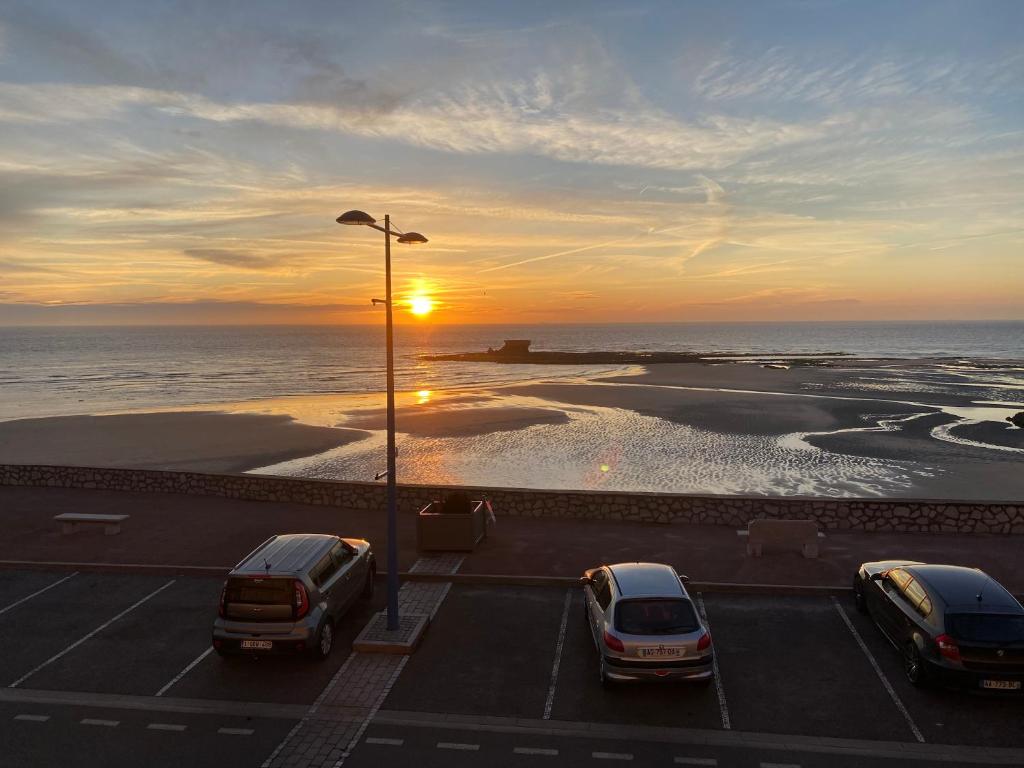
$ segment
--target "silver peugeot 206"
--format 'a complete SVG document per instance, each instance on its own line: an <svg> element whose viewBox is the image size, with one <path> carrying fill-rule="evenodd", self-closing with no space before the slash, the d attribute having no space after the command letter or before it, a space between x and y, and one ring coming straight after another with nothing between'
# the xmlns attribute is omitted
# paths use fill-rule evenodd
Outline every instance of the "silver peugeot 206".
<svg viewBox="0 0 1024 768"><path fill-rule="evenodd" d="M684 586L685 580L669 565L650 563L625 563L603 566L586 571L580 581L584 591L584 613L599 655L599 675L602 685L617 681L657 679L684 680L707 683L714 678L712 638Z"/></svg>

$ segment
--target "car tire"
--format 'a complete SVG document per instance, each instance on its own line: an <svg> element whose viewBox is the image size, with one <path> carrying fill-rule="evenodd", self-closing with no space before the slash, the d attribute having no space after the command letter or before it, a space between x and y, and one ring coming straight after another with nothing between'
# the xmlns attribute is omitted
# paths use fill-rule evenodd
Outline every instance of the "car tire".
<svg viewBox="0 0 1024 768"><path fill-rule="evenodd" d="M613 681L608 677L607 670L607 666L602 653L599 657L598 666L598 674L600 683L602 687L607 689L612 687Z"/></svg>
<svg viewBox="0 0 1024 768"><path fill-rule="evenodd" d="M371 569L368 574L361 596L366 600L370 600L373 598L375 590L375 570Z"/></svg>
<svg viewBox="0 0 1024 768"><path fill-rule="evenodd" d="M215 651L219 657L225 660L231 660L237 657L236 655L221 648L214 647Z"/></svg>
<svg viewBox="0 0 1024 768"><path fill-rule="evenodd" d="M857 611L862 614L868 614L867 604L862 580L859 575L854 577L853 586L853 593L854 605Z"/></svg>
<svg viewBox="0 0 1024 768"><path fill-rule="evenodd" d="M312 658L317 661L322 661L328 658L333 648L334 642L334 628L332 623L329 619L325 618L321 623L316 633L314 645L310 650Z"/></svg>
<svg viewBox="0 0 1024 768"><path fill-rule="evenodd" d="M928 670L919 650L913 641L909 641L904 645L903 654L903 658L904 672L907 679L910 683L916 687L921 687L926 685L928 681Z"/></svg>

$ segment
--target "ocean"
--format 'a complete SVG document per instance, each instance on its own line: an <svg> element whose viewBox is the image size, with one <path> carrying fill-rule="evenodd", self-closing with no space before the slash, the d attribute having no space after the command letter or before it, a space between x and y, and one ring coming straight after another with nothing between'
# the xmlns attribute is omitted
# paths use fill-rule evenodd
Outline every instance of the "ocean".
<svg viewBox="0 0 1024 768"><path fill-rule="evenodd" d="M384 326L368 326L162 327L0 327L0 420L7 419L189 406L301 395L378 392L384 389ZM916 323L833 323L708 323L572 325L404 325L396 327L396 388L407 391L437 390L528 381L587 377L616 369L612 366L555 366L430 363L416 359L418 354L478 351L499 346L505 338L530 338L535 348L566 351L621 350L775 354L840 352L863 357L943 357L1024 361L1024 322Z"/></svg>

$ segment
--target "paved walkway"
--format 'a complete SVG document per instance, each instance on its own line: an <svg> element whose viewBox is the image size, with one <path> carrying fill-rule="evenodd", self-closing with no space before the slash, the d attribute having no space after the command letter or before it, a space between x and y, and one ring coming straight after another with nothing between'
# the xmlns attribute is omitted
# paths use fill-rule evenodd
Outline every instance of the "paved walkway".
<svg viewBox="0 0 1024 768"><path fill-rule="evenodd" d="M821 556L815 560L804 559L799 553L767 553L761 558L746 558L744 542L732 528L720 526L674 525L502 517L498 509L498 522L478 550L435 567L446 573L529 575L575 576L601 562L648 560L669 562L696 581L819 586L846 586L859 562L889 558L905 558L982 567L1016 593L1024 592L1024 540L1023 536L830 532L821 543ZM327 532L369 538L381 555L386 547L384 512L163 494L120 493L94 490L0 487L1 561L132 564L228 568L272 534L290 532ZM119 536L104 536L101 530L62 535L52 516L70 511L131 514ZM415 517L404 513L399 520L400 568L422 572L415 564Z"/></svg>

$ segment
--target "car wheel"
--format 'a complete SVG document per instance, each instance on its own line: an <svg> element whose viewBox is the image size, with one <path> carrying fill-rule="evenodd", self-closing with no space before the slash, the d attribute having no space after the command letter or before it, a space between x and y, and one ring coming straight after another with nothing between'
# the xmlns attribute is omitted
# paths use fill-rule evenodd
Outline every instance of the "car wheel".
<svg viewBox="0 0 1024 768"><path fill-rule="evenodd" d="M333 626L329 619L325 618L322 622L316 634L314 647L311 650L313 658L318 661L326 659L330 654L334 644Z"/></svg>
<svg viewBox="0 0 1024 768"><path fill-rule="evenodd" d="M863 583L859 576L855 576L853 584L853 595L855 608L860 613L867 614L868 612Z"/></svg>
<svg viewBox="0 0 1024 768"><path fill-rule="evenodd" d="M610 688L612 685L612 680L608 677L607 666L602 653L599 657L599 669L598 671L600 684L605 688Z"/></svg>
<svg viewBox="0 0 1024 768"><path fill-rule="evenodd" d="M369 600L373 598L375 590L375 572L372 568L368 574L362 593L362 598Z"/></svg>
<svg viewBox="0 0 1024 768"><path fill-rule="evenodd" d="M925 685L927 681L927 670L924 662L916 645L913 641L908 641L904 647L903 658L904 656L904 672L909 682L913 685L919 687Z"/></svg>

